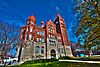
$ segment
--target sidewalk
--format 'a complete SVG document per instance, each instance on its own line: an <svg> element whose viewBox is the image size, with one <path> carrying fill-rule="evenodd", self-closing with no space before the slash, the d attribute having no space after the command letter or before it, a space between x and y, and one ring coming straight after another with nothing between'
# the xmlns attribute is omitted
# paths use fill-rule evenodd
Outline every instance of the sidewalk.
<svg viewBox="0 0 100 67"><path fill-rule="evenodd" d="M60 60L58 61L62 61L73 62L80 62L91 63L100 63L100 61L87 61L75 60Z"/></svg>

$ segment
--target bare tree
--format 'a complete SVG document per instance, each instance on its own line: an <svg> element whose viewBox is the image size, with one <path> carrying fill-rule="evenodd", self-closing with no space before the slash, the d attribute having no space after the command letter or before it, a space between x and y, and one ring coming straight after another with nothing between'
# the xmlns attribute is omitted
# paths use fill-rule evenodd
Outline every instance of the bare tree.
<svg viewBox="0 0 100 67"><path fill-rule="evenodd" d="M15 48L18 42L18 38L19 34L18 31L18 27L16 25L7 23L5 22L0 22L0 52L1 56L0 54L2 60L7 57L4 57L8 54L6 53L10 53L11 50L13 50L14 46Z"/></svg>

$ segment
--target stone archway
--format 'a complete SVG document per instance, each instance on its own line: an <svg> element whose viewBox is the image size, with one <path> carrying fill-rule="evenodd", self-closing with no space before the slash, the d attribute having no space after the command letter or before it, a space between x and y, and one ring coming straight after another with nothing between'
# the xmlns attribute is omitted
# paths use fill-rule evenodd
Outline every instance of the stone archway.
<svg viewBox="0 0 100 67"><path fill-rule="evenodd" d="M53 48L50 53L51 53L51 58L56 58L56 52Z"/></svg>

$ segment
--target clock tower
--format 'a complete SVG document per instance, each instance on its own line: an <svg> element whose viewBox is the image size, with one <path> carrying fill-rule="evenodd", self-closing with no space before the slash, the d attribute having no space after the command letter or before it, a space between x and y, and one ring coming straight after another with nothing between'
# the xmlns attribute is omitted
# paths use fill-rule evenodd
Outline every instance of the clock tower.
<svg viewBox="0 0 100 67"><path fill-rule="evenodd" d="M62 45L63 45L65 50L65 54L69 56L72 56L71 48L69 43L67 33L64 19L58 14L56 16L55 22L54 20L54 24L56 25L56 32L59 34L61 34Z"/></svg>

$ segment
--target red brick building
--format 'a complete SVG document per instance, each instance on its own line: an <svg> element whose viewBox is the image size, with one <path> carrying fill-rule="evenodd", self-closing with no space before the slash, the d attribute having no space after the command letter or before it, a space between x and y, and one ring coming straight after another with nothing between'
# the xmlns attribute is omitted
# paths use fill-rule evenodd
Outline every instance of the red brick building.
<svg viewBox="0 0 100 67"><path fill-rule="evenodd" d="M66 29L65 23L63 18L58 14L57 14L55 19L54 22L50 20L46 22L46 24L45 26L43 21L41 22L41 26L37 26L36 24L36 20L34 16L29 16L26 22L26 26L21 27L20 34L20 44L18 46L18 50L17 55L19 54L19 50L21 46L22 45L23 45L22 48L21 56L21 60L27 60L31 59L44 58L42 59L49 58L59 58L61 56L72 56L71 51L71 49L69 43L67 34Z"/></svg>

